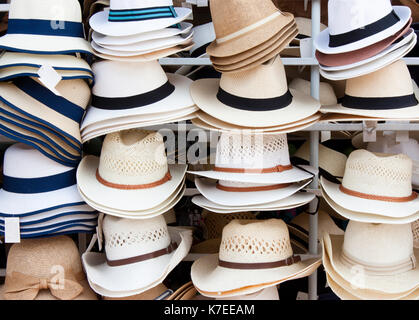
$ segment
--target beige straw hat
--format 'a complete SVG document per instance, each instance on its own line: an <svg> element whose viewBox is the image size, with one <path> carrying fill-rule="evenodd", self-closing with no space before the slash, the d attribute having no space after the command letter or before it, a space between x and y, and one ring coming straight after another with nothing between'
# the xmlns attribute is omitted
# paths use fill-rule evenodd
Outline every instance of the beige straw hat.
<svg viewBox="0 0 419 320"><path fill-rule="evenodd" d="M23 239L20 243L12 245L8 255L7 263L5 284L1 291L1 299L14 300L97 300L96 296L91 290L88 285L83 271L78 249L72 239L66 236L60 236L56 237L35 239Z"/></svg>

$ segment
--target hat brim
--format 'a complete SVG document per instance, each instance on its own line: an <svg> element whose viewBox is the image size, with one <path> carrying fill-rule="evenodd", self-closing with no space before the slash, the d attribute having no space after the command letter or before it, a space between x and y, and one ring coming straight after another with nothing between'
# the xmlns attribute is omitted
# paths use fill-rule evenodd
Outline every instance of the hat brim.
<svg viewBox="0 0 419 320"><path fill-rule="evenodd" d="M312 97L301 92L290 89L293 98L290 105L281 109L270 111L249 111L237 109L224 104L217 99L217 93L219 89L220 79L200 79L192 83L190 87L191 96L196 105L202 110L213 117L228 123L251 128L277 126L290 123L304 119L316 113L320 108L320 103Z"/></svg>
<svg viewBox="0 0 419 320"><path fill-rule="evenodd" d="M128 296L144 292L149 288L162 282L166 277L183 259L189 252L192 242L192 232L189 230L183 230L178 228L168 227L170 235L172 241L175 241L178 245L177 249L171 253L159 257L144 261L125 265L112 267L108 266L105 253L86 252L82 256L83 265L90 283L95 285L92 289L99 294L110 297L116 297L127 296L125 292L131 292Z"/></svg>
<svg viewBox="0 0 419 320"><path fill-rule="evenodd" d="M39 78L40 77L38 72L39 68L38 67L20 66L11 67L0 69L0 81L7 81L15 78L22 77L35 77ZM93 76L91 72L78 70L56 70L56 71L62 80L83 79L88 80L92 85L93 80Z"/></svg>
<svg viewBox="0 0 419 320"><path fill-rule="evenodd" d="M344 45L336 47L329 47L329 41L330 37L329 34L329 28L322 31L320 33L314 40L314 44L317 50L323 53L328 54L337 54L356 50L372 45L393 35L403 28L407 23L411 17L411 11L408 7L404 6L393 6L393 10L400 19L397 23L392 26L361 40Z"/></svg>

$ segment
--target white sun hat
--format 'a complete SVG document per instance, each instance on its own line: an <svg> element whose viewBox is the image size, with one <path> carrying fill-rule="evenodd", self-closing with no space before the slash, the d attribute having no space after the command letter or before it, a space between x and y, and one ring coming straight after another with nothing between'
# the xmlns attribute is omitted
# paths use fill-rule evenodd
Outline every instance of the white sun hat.
<svg viewBox="0 0 419 320"><path fill-rule="evenodd" d="M118 132L107 135L104 141L100 158L93 156L85 156L77 169L77 182L83 196L90 200L91 205L97 203L104 207L112 208L122 211L137 211L150 209L159 205L169 198L177 189L184 179L187 165L168 165L163 139L161 135L156 132L133 129Z"/></svg>
<svg viewBox="0 0 419 320"><path fill-rule="evenodd" d="M291 183L311 179L315 173L313 168L307 167L301 167L302 169L292 166L290 161L287 138L285 134L280 135L270 134L259 135L251 134L222 133L217 145L216 152L215 166L213 170L205 171L188 171L192 174L216 180L266 184Z"/></svg>
<svg viewBox="0 0 419 320"><path fill-rule="evenodd" d="M10 5L7 34L0 38L0 48L10 51L43 54L64 54L78 52L91 54L91 49L89 44L85 39L82 21L80 3L76 0L35 0L31 1L19 0L13 0Z"/></svg>
<svg viewBox="0 0 419 320"><path fill-rule="evenodd" d="M92 285L92 289L99 294L110 297L122 297L141 293L162 282L166 277L183 259L188 253L192 243L192 231L173 227L168 227L162 215L154 218L143 220L130 220L109 216L105 216L103 220L103 231L105 246L105 253L85 252L82 256L83 264L89 281Z"/></svg>
<svg viewBox="0 0 419 320"><path fill-rule="evenodd" d="M224 227L220 247L219 254L213 254L202 257L194 262L191 269L191 276L194 286L202 295L210 297L229 297L253 293L282 282L307 276L314 272L322 261L316 258L302 260L300 256L295 256L292 250L287 225L280 219L270 219L261 221L243 220L234 220Z"/></svg>
<svg viewBox="0 0 419 320"><path fill-rule="evenodd" d="M407 156L402 154L394 155L375 154L365 150L356 150L350 154L346 163L345 173L341 184L333 183L321 177L322 192L326 200L330 199L339 206L336 211L345 217L354 220L359 220L339 210L339 207L359 213L360 215L381 216L392 218L396 220L404 218L410 218L419 212L419 199L417 193L412 191L412 160ZM333 209L335 204L329 203Z"/></svg>
<svg viewBox="0 0 419 320"><path fill-rule="evenodd" d="M180 7L174 8L172 0L110 0L110 8L95 14L90 18L89 23L93 30L104 35L113 36L124 36L133 35L145 32L153 31L173 26L183 21L189 17L192 12L189 8Z"/></svg>
<svg viewBox="0 0 419 320"><path fill-rule="evenodd" d="M328 28L322 31L314 40L314 45L318 51L328 54L335 54L352 51L363 48L376 43L395 34L404 27L411 17L411 9L405 6L391 6L391 0L372 0L368 1L360 0L330 0L328 3Z"/></svg>

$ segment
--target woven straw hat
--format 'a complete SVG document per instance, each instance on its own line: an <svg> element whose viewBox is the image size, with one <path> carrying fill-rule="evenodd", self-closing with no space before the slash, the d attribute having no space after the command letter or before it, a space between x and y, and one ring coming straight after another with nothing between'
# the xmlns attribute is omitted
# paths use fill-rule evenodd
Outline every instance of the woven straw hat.
<svg viewBox="0 0 419 320"><path fill-rule="evenodd" d="M156 132L133 129L107 135L104 141L100 158L92 156L85 156L79 166L77 172L77 180L78 186L84 195L93 202L98 204L102 207L108 207L123 211L137 211L150 209L159 205L169 198L184 180L186 165L168 165L162 136Z"/></svg>
<svg viewBox="0 0 419 320"><path fill-rule="evenodd" d="M91 53L91 49L84 37L84 30L82 22L80 3L76 0L34 0L29 2L24 0L13 0L10 5L8 25L8 30L6 35L0 38L0 48L12 51L41 54L64 54L78 52Z"/></svg>
<svg viewBox="0 0 419 320"><path fill-rule="evenodd" d="M279 56L265 63L245 72L222 74L221 79L201 79L194 82L191 86L191 92L192 98L198 107L206 113L220 120L237 125L253 128L275 126L287 124L304 119L316 113L320 107L320 103L308 95L288 88L284 67Z"/></svg>
<svg viewBox="0 0 419 320"><path fill-rule="evenodd" d="M105 215L103 222L103 232L105 243L105 253L86 252L81 256L91 288L99 294L109 297L124 297L142 293L163 282L166 277L183 259L188 253L192 243L192 231L167 226L162 215L154 218L143 220L131 220Z"/></svg>
<svg viewBox="0 0 419 320"><path fill-rule="evenodd" d="M416 193L412 191L412 161L404 154L394 155L375 154L365 150L358 150L351 153L346 163L345 173L343 179L342 184L337 184L329 181L323 178L321 180L322 192L330 206L343 216L350 219L359 221L357 217L353 217L350 212L354 211L362 215L368 216L373 219L374 215L387 217L396 220L403 219L401 223L406 223L406 219L414 221L419 209L419 200ZM340 208L348 209L348 212L339 209ZM334 203L328 202L330 198ZM369 221L379 223L382 221Z"/></svg>
<svg viewBox="0 0 419 320"><path fill-rule="evenodd" d="M14 244L9 251L7 262L5 284L2 290L1 298L9 300L74 300L97 300L96 295L92 292L87 283L82 267L78 250L72 239L66 236L57 237L23 240L18 244Z"/></svg>
<svg viewBox="0 0 419 320"><path fill-rule="evenodd" d="M205 256L195 261L191 269L191 277L194 285L201 294L210 297L226 297L254 293L264 288L272 286L288 280L304 277L312 273L320 264L320 259L312 259L301 261L299 256L294 256L291 247L287 226L283 221L276 219L263 220L265 221L233 220L224 229L219 254Z"/></svg>
<svg viewBox="0 0 419 320"><path fill-rule="evenodd" d="M263 0L256 3L250 0L236 0L230 1L216 0L212 0L210 8L216 35L216 40L207 48L207 52L210 56L221 57L230 56L238 54L257 46L267 40L271 38L280 31L294 19L293 14L280 12L270 0Z"/></svg>
<svg viewBox="0 0 419 320"><path fill-rule="evenodd" d="M320 86L319 90L320 97L319 101L322 106L333 105L337 104L337 98L333 88L329 83L325 82L320 82ZM289 84L289 89L297 90L309 95L311 94L311 85L310 81L305 80L301 78L294 78Z"/></svg>
<svg viewBox="0 0 419 320"><path fill-rule="evenodd" d="M351 284L353 289L371 290L377 294L381 293L388 294L397 294L409 292L419 287L419 271L415 258L419 253L418 249L413 249L413 239L410 224L395 225L387 224L373 224L350 221L344 236L326 235L323 244L330 260L331 268L341 277ZM336 277L335 281L339 283Z"/></svg>

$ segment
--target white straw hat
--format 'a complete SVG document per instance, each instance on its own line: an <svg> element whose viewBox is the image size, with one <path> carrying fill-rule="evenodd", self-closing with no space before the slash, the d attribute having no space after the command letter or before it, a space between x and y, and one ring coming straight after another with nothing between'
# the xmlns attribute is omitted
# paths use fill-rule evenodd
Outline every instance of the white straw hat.
<svg viewBox="0 0 419 320"><path fill-rule="evenodd" d="M360 0L332 0L328 2L328 28L321 32L313 43L318 51L328 54L334 54L353 51L371 45L391 36L404 27L411 17L411 10L405 6L397 6L391 7L391 0L372 0L368 1Z"/></svg>
<svg viewBox="0 0 419 320"><path fill-rule="evenodd" d="M289 234L286 224L280 219L270 219L261 221L241 220L233 220L223 230L219 254L213 254L200 258L193 263L191 270L191 277L194 285L201 294L210 297L228 297L252 293L285 281L304 277L313 273L320 264L320 259L313 258L301 262L301 256L294 256L290 242Z"/></svg>
<svg viewBox="0 0 419 320"><path fill-rule="evenodd" d="M83 264L89 281L92 285L92 289L102 295L109 297L122 297L141 293L163 282L166 277L183 259L188 253L192 243L192 231L167 226L162 215L154 218L143 220L128 220L105 215L103 222L103 231L105 243L105 253L86 252L82 256Z"/></svg>
<svg viewBox="0 0 419 320"><path fill-rule="evenodd" d="M150 209L159 205L169 198L184 180L187 165L168 165L163 139L160 133L134 129L114 133L107 135L103 144L100 158L92 156L86 156L81 162L77 171L77 180L78 186L84 195L93 202L102 206L124 211L137 211Z"/></svg>
<svg viewBox="0 0 419 320"><path fill-rule="evenodd" d="M84 30L82 22L80 3L76 0L34 0L30 1L20 0L12 0L10 6L7 34L0 38L0 48L10 51L43 54L64 54L78 52L87 53L91 53L90 46L84 37Z"/></svg>

